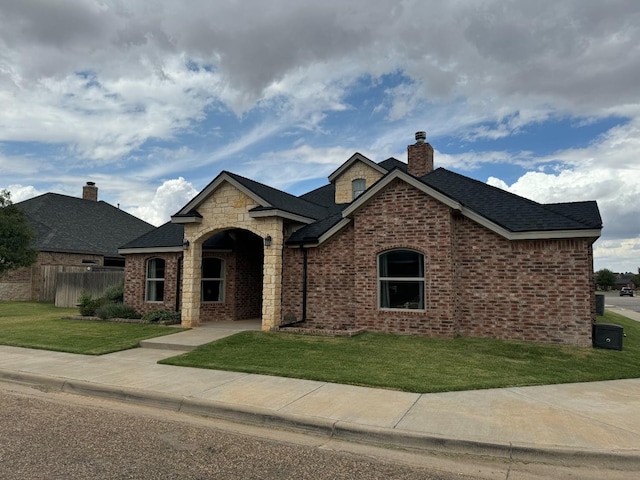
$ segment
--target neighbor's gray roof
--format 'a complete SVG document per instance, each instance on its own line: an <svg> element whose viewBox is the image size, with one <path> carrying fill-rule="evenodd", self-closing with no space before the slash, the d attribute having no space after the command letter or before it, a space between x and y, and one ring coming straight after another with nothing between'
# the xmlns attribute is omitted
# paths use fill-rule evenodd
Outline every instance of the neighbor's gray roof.
<svg viewBox="0 0 640 480"><path fill-rule="evenodd" d="M52 193L48 193L17 203L16 206L25 213L28 222L36 235L35 246L38 251L48 251L118 256L118 247L127 242L154 229L154 226L103 201L94 201Z"/></svg>

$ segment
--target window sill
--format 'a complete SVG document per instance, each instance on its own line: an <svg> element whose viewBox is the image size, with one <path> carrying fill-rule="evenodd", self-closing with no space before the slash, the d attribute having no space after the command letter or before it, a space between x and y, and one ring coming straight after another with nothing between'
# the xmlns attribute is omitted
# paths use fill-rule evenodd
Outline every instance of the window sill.
<svg viewBox="0 0 640 480"><path fill-rule="evenodd" d="M421 309L403 308L378 308L379 311L384 312L401 312L405 313L407 312L424 313L427 311L426 308Z"/></svg>

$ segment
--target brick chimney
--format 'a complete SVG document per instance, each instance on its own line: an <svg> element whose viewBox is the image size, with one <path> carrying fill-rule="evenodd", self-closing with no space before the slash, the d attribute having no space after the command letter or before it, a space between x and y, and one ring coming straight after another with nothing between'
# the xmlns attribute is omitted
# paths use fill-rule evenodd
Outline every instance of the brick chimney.
<svg viewBox="0 0 640 480"><path fill-rule="evenodd" d="M98 199L98 187L95 186L95 182L87 182L85 186L83 186L82 197L84 200L97 201Z"/></svg>
<svg viewBox="0 0 640 480"><path fill-rule="evenodd" d="M415 134L416 143L408 146L408 173L417 177L420 177L432 171L434 167L434 163L433 156L434 152L433 148L430 144L425 142L426 134L424 131L420 131Z"/></svg>

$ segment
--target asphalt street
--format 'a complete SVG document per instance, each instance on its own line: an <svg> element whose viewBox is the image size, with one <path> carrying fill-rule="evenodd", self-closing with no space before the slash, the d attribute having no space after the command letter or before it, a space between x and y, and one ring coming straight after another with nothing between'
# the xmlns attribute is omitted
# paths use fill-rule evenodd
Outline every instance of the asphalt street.
<svg viewBox="0 0 640 480"><path fill-rule="evenodd" d="M640 295L636 293L634 297L623 296L622 298L617 292L615 293L611 293L605 294L605 305L609 305L634 311L640 313Z"/></svg>
<svg viewBox="0 0 640 480"><path fill-rule="evenodd" d="M374 457L375 448L364 455L332 450L313 437L279 433L280 438L261 438L245 433L225 431L220 428L220 422L150 409L128 407L107 401L49 393L45 395L19 386L0 384L0 423L2 430L0 437L0 454L1 476L2 480L105 479L293 479L377 479L474 480L482 477L445 473L431 467L401 463Z"/></svg>

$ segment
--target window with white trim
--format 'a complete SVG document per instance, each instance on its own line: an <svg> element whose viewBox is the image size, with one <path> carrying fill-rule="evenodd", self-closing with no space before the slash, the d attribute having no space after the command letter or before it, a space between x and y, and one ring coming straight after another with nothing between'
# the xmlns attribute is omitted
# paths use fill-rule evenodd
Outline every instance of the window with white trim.
<svg viewBox="0 0 640 480"><path fill-rule="evenodd" d="M352 200L354 200L366 190L366 183L365 179L360 178L358 179L354 179L352 182Z"/></svg>
<svg viewBox="0 0 640 480"><path fill-rule="evenodd" d="M415 251L403 249L386 251L378 256L378 264L379 306L382 309L425 309L425 292L424 255Z"/></svg>
<svg viewBox="0 0 640 480"><path fill-rule="evenodd" d="M222 302L224 299L224 260L213 257L202 258L202 279L201 298L202 302Z"/></svg>
<svg viewBox="0 0 640 480"><path fill-rule="evenodd" d="M146 290L146 302L162 302L164 299L165 271L165 260L160 258L152 258L147 261Z"/></svg>

